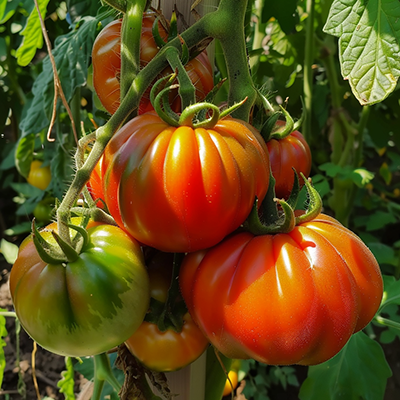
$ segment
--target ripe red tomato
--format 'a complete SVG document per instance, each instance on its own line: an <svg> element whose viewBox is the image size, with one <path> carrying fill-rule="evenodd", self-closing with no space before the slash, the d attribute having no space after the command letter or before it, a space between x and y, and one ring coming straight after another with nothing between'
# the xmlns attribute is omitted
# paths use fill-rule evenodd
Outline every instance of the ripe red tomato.
<svg viewBox="0 0 400 400"><path fill-rule="evenodd" d="M208 341L193 321L189 313L186 313L183 317L183 325L182 330L178 332L170 328L163 332L159 330L158 326L154 323L144 321L141 325L129 339L125 343L131 353L147 367L153 370L162 372L173 371L182 368L196 360L205 350L210 345ZM148 269L150 281L150 296L162 304L166 302L168 297L168 291L171 284L173 259L173 253L168 253L156 252L148 262ZM179 295L178 301L183 301Z"/></svg>
<svg viewBox="0 0 400 400"><path fill-rule="evenodd" d="M43 162L38 160L32 161L28 177L27 178L27 182L33 186L42 190L46 189L50 183L51 179L51 172L49 166L43 166Z"/></svg>
<svg viewBox="0 0 400 400"><path fill-rule="evenodd" d="M302 173L308 178L311 168L312 158L310 149L302 134L296 130L283 139L271 139L266 143L269 153L272 174L276 180L275 189L276 198L288 198L292 189L294 181L294 176L293 167L298 174ZM285 121L278 120L276 124L279 126L285 126ZM299 183L302 184L302 179Z"/></svg>
<svg viewBox="0 0 400 400"><path fill-rule="evenodd" d="M364 328L371 320L379 307L383 291L382 280L378 264L370 251L358 237L331 217L321 214L316 219L298 225L289 234L282 234L255 236L247 232L233 235L211 249L188 254L183 261L180 273L181 291L192 317L215 347L227 357L243 359L250 358L272 365L300 364L311 365L326 361L340 351L352 334Z"/></svg>
<svg viewBox="0 0 400 400"><path fill-rule="evenodd" d="M10 276L10 289L16 313L23 327L29 335L43 347L57 354L80 357L102 353L122 343L140 326L147 311L149 302L149 280L139 244L117 226L92 224L88 231L90 241L84 248L76 261L48 264L40 258L31 236L24 240L19 250L18 257L12 268ZM54 245L55 241L49 231L43 231L43 237ZM56 229L56 223L46 226L47 230Z"/></svg>
<svg viewBox="0 0 400 400"><path fill-rule="evenodd" d="M164 332L160 331L156 324L144 321L131 337L125 343L132 354L147 367L155 371L166 372L180 369L188 365L197 359L205 350L210 345L208 341L192 319L188 312L183 316L184 322L183 327L181 332L176 332L172 329L168 329Z"/></svg>
<svg viewBox="0 0 400 400"><path fill-rule="evenodd" d="M120 82L121 61L120 54L122 20L115 20L104 28L97 37L94 43L92 52L93 74L93 84L97 94L101 102L108 112L112 114L116 111L120 103ZM184 67L196 88L196 96L198 100L203 100L208 92L212 90L213 86L213 74L210 62L206 54L202 53L190 62ZM146 66L157 53L159 50L154 40L152 33L152 27L156 17L155 13L151 12L146 12L143 17L142 32L140 47L141 67ZM140 102L139 109L140 114L153 110L150 100L150 87L144 94ZM171 98L174 111L180 112L180 100L176 92ZM159 22L159 31L162 38L166 41L168 34ZM171 69L167 68L161 75L164 76L171 73Z"/></svg>
<svg viewBox="0 0 400 400"><path fill-rule="evenodd" d="M189 252L214 245L242 224L250 212L256 195L262 201L267 190L269 181L269 163L265 144L257 132L241 121L228 118L220 120L213 129L193 129L187 126L175 127L169 126L154 113L146 113L131 120L115 134L105 149L103 160L103 189L107 206L118 225L142 243L166 252Z"/></svg>

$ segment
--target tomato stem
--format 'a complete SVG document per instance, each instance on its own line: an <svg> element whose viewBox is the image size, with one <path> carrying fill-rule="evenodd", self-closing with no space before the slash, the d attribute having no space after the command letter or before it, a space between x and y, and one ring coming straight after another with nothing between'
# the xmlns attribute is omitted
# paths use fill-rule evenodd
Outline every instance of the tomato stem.
<svg viewBox="0 0 400 400"><path fill-rule="evenodd" d="M127 4L126 11L124 15L121 30L121 69L120 92L120 98L123 99L127 93L140 69L140 45L143 16L147 0L127 0Z"/></svg>
<svg viewBox="0 0 400 400"><path fill-rule="evenodd" d="M96 396L100 396L102 387L106 381L112 386L117 393L121 390L122 386L118 381L112 372L109 358L106 353L101 353L93 357L94 361L94 377L95 389L96 387L96 382L100 393L96 392ZM96 397L93 393L92 400L100 399L100 397Z"/></svg>
<svg viewBox="0 0 400 400"><path fill-rule="evenodd" d="M181 98L182 104L182 109L196 102L195 91L195 87L192 82L188 74L181 61L180 56L180 52L175 47L169 47L166 52L166 56L169 64L173 70L177 72L177 77L179 84L179 94Z"/></svg>

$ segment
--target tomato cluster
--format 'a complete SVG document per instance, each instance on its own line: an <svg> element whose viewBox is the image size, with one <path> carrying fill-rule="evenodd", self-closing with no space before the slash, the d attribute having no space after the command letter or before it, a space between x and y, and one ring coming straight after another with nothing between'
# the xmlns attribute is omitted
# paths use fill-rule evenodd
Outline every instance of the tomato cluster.
<svg viewBox="0 0 400 400"><path fill-rule="evenodd" d="M35 232L22 245L10 277L11 291L17 314L23 327L42 346L56 353L79 356L101 353L124 342L133 355L149 368L158 371L168 371L182 368L200 356L210 342L224 355L237 359L252 358L264 363L313 365L326 361L340 351L352 334L364 328L374 316L382 297L382 281L378 264L372 254L358 237L335 220L323 214L297 220L297 224L286 231L260 234L247 231L245 221L256 204L261 204L269 191L270 181L276 182L271 198L289 198L296 179L293 169L307 177L311 169L311 152L301 133L296 130L285 137L265 141L259 131L246 122L226 115L218 120L208 119L209 107L204 104L204 120L197 124L192 118L180 118L177 124L154 111L147 91L140 102L138 115L125 123L109 141L87 185L98 206L110 213L118 226L88 223L87 235L76 256L63 244L64 257L48 260L46 254L59 243L54 223L40 233ZM93 75L95 89L105 108L113 114L120 105L120 71L121 21L117 20L102 30L93 47ZM186 64L188 75L196 85L196 99L202 99L213 87L212 71L207 56L203 53ZM156 20L154 14L148 12L143 19L141 50L142 67L157 54L158 49L151 32ZM175 114L191 112L180 108L180 103L173 95L170 99ZM179 274L171 253L184 253ZM165 40L168 34L159 23L159 34ZM156 252L156 258L143 256L150 250ZM265 201L261 215L270 214ZM173 291L179 279L180 294ZM282 218L282 208L272 210ZM277 129L286 123L278 120Z"/></svg>

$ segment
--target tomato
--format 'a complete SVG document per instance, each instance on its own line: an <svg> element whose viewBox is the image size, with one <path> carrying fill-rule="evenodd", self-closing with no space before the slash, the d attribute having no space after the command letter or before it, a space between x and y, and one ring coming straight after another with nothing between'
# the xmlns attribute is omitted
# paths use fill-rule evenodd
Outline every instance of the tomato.
<svg viewBox="0 0 400 400"><path fill-rule="evenodd" d="M262 201L268 188L269 176L269 163L265 145L259 133L241 121L228 118L220 120L213 129L193 129L187 126L175 127L169 126L154 113L146 113L131 120L115 134L106 147L103 158L103 187L106 204L118 225L142 243L166 252L189 252L214 245L242 224L250 212L256 195Z"/></svg>
<svg viewBox="0 0 400 400"><path fill-rule="evenodd" d="M84 248L76 261L49 265L40 258L31 237L27 238L20 247L18 257L12 268L10 276L10 289L16 313L23 327L30 336L44 348L59 355L80 356L95 355L106 351L120 344L129 337L142 322L149 304L149 282L140 246L117 226L92 224L88 231L90 241ZM44 238L55 243L50 232L43 231ZM51 224L46 229L55 229L57 224Z"/></svg>
<svg viewBox="0 0 400 400"><path fill-rule="evenodd" d="M89 181L87 182L87 186L90 193L94 201L95 200L96 201L96 205L101 208L105 207L104 206L103 202L101 200L105 201L104 200L104 196L102 186L102 172L101 170L102 166L102 162L101 157L91 174Z"/></svg>
<svg viewBox="0 0 400 400"><path fill-rule="evenodd" d="M31 164L29 174L27 178L27 182L33 186L42 190L46 189L50 183L51 179L51 172L49 166L43 166L43 162L38 160L34 160Z"/></svg>
<svg viewBox="0 0 400 400"><path fill-rule="evenodd" d="M54 207L55 199L51 197L42 200L37 204L33 211L33 214L36 220L40 222L49 222L51 219Z"/></svg>
<svg viewBox="0 0 400 400"><path fill-rule="evenodd" d="M152 370L165 372L177 370L182 368L196 360L205 350L210 345L208 341L193 321L189 313L184 314L184 324L181 332L176 332L171 329L161 332L158 328L156 324L145 321L125 343L133 355L146 366Z"/></svg>
<svg viewBox="0 0 400 400"><path fill-rule="evenodd" d="M120 53L122 20L115 20L104 28L97 37L94 43L92 52L93 72L93 84L96 92L101 102L108 112L112 114L116 111L120 103L120 82L121 60ZM196 96L198 100L203 100L208 92L212 90L213 86L213 74L210 62L205 52L201 54L189 62L185 67L191 80L196 88ZM159 51L152 34L152 27L156 17L155 13L151 12L146 12L143 18L141 42L140 43L140 61L143 69ZM144 93L139 106L139 114L153 110L150 100L150 88ZM175 92L171 99L174 111L180 112L180 100ZM166 40L168 35L160 22L158 25L161 37ZM160 75L164 76L171 73L171 69L168 68Z"/></svg>
<svg viewBox="0 0 400 400"><path fill-rule="evenodd" d="M228 375L229 379L227 379L225 385L222 396L226 396L232 393L232 391L237 387L238 383L238 372L234 370L230 370L228 373Z"/></svg>
<svg viewBox="0 0 400 400"><path fill-rule="evenodd" d="M276 198L288 198L292 189L294 181L294 176L293 167L298 174L302 173L308 178L311 168L312 158L310 149L302 134L296 130L283 139L272 139L266 142L269 154L272 174L276 180L275 189ZM285 125L284 121L278 120L276 125L281 126ZM299 183L302 184L301 178Z"/></svg>
<svg viewBox="0 0 400 400"><path fill-rule="evenodd" d="M227 357L240 359L253 358L258 361L273 365L283 365L294 364L311 365L323 362L337 354L346 343L352 334L364 328L371 320L379 307L382 296L382 280L378 264L370 251L358 237L331 217L321 214L316 219L299 224L290 233L257 236L244 232L233 235L211 249L188 254L183 261L180 273L181 291L192 317L215 347Z"/></svg>
<svg viewBox="0 0 400 400"><path fill-rule="evenodd" d="M125 343L132 354L147 367L153 370L162 372L173 371L182 368L196 360L205 350L210 345L208 341L193 321L189 313L187 311L183 316L183 323L182 330L178 332L169 327L163 333L155 323L144 321L141 325L129 339ZM173 255L172 253L166 253L158 252L151 260L151 265L149 265L150 289L151 297L162 303L166 303L168 296L168 290L171 284Z"/></svg>

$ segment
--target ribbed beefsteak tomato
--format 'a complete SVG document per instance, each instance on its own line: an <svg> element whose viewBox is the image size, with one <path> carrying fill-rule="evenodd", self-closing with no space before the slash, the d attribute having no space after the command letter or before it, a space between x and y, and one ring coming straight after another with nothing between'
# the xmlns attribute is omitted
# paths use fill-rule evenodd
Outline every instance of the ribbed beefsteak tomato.
<svg viewBox="0 0 400 400"><path fill-rule="evenodd" d="M187 252L209 247L217 243L242 224L250 212L256 195L262 201L267 190L269 181L269 162L265 144L257 132L241 121L228 118L221 120L211 129L169 126L154 113L146 113L131 120L116 133L106 147L103 158L103 188L106 204L117 224L142 243L166 252Z"/></svg>
<svg viewBox="0 0 400 400"><path fill-rule="evenodd" d="M352 334L365 327L371 320L379 307L383 291L381 274L374 256L359 238L331 217L321 214L312 221L299 224L289 234L281 234L256 236L247 232L235 234L210 249L188 254L183 261L180 273L181 291L192 317L215 347L227 357L242 359L250 358L272 365L296 364L311 365L326 361L340 351Z"/></svg>
<svg viewBox="0 0 400 400"><path fill-rule="evenodd" d="M311 169L312 160L311 151L303 136L299 131L295 130L283 139L272 139L266 142L269 154L271 166L271 171L276 181L275 186L275 193L277 198L288 198L292 189L294 181L294 176L293 167L298 174L303 173L305 177L308 177ZM276 125L281 126L285 125L284 121L278 120ZM300 179L300 184L303 182Z"/></svg>
<svg viewBox="0 0 400 400"><path fill-rule="evenodd" d="M88 229L90 241L83 249L77 260L58 264L48 264L40 258L31 237L27 238L21 245L17 259L12 268L10 276L10 289L16 313L23 327L30 336L43 347L50 351L61 355L76 356L95 355L106 351L122 343L140 326L147 311L149 302L149 281L142 254L139 244L118 227L107 225L98 225ZM43 232L44 239L55 242L50 232ZM56 229L56 224L52 223L47 229Z"/></svg>

